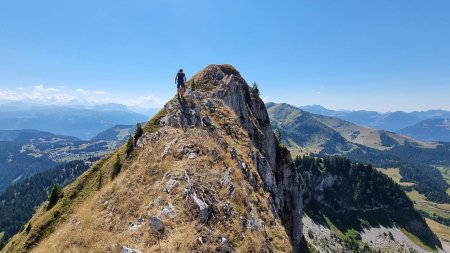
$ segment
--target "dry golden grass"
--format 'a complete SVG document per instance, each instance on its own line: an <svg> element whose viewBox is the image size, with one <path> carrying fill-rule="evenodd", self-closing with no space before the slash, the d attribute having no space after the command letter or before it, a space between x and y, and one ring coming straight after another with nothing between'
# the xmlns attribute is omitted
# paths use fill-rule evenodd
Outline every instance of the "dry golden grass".
<svg viewBox="0 0 450 253"><path fill-rule="evenodd" d="M377 170L378 171L386 175L391 178L394 182L399 183L402 177L399 172L399 169L397 168L390 168L386 169L382 168L376 168Z"/></svg>
<svg viewBox="0 0 450 253"><path fill-rule="evenodd" d="M335 130L344 137L347 141L359 144L373 148L382 150L385 149L381 144L381 142L379 134L379 130L364 127L355 125L349 122L346 122L336 118L328 117L319 117L317 119L324 124ZM355 139L354 137L354 132L359 132Z"/></svg>

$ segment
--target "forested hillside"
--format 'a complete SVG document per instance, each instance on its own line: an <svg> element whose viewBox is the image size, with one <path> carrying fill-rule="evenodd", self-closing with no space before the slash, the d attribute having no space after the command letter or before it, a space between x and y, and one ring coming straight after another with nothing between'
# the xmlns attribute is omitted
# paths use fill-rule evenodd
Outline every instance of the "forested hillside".
<svg viewBox="0 0 450 253"><path fill-rule="evenodd" d="M415 183L414 188L419 192L423 194L430 200L438 202L450 203L450 198L446 192L449 186L436 166L449 166L449 161L450 145L447 143L442 143L434 149L424 149L409 145L399 146L387 151L379 151L365 147L349 152L346 156L353 160L372 164L377 167L390 168L394 167L399 168L403 181Z"/></svg>
<svg viewBox="0 0 450 253"><path fill-rule="evenodd" d="M53 186L58 185L64 186L71 182L85 171L89 166L90 162L88 163L84 161L73 161L35 175L22 181L17 182L11 186L4 192L0 196L0 231L4 233L3 243L11 236L18 232L21 228L31 217L38 206L45 200L46 200ZM0 239L0 249L3 244Z"/></svg>
<svg viewBox="0 0 450 253"><path fill-rule="evenodd" d="M47 156L34 156L30 155L26 152L20 152L22 145L17 143L4 141L0 141L0 159L1 163L0 168L0 192L7 188L14 180L18 180L22 177L28 177L32 175L43 171L56 165L57 164Z"/></svg>

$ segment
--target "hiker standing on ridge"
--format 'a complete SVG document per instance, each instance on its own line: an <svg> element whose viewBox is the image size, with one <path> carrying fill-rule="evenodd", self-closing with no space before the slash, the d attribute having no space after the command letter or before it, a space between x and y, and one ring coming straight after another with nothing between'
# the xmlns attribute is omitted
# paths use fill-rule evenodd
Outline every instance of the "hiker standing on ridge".
<svg viewBox="0 0 450 253"><path fill-rule="evenodd" d="M180 94L182 98L183 96L185 91L185 87L186 79L185 73L183 73L183 69L180 69L175 78L175 84L177 84L177 90L178 98L180 98Z"/></svg>

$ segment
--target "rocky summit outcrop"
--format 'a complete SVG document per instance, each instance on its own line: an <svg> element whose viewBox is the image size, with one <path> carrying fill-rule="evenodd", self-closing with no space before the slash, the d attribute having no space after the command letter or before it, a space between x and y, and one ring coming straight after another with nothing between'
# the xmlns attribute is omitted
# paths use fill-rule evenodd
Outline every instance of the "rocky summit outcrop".
<svg viewBox="0 0 450 253"><path fill-rule="evenodd" d="M73 183L64 189L64 196L50 209L42 207L29 222L30 228L19 233L4 247L3 252L120 252L300 252L302 235L302 201L300 177L288 152L274 136L264 104L255 91L249 87L236 69L229 65L209 65L188 81L185 98L170 100L156 116L148 122L134 152L127 158L124 147L97 163Z"/></svg>
<svg viewBox="0 0 450 253"><path fill-rule="evenodd" d="M253 143L257 149L252 155L253 159L253 163L256 167L264 183L264 187L270 192L275 202L276 210L283 220L291 236L294 249L298 249L300 244L301 234L302 202L301 200L300 179L289 153L282 153L278 142L274 136L267 111L263 101L256 92L247 85L245 81L235 69L231 66L210 65L194 77L193 82L198 83L200 85L212 83L220 88L212 93L212 99L222 101L235 112L241 124L247 132ZM211 100L207 100L207 103L212 104Z"/></svg>

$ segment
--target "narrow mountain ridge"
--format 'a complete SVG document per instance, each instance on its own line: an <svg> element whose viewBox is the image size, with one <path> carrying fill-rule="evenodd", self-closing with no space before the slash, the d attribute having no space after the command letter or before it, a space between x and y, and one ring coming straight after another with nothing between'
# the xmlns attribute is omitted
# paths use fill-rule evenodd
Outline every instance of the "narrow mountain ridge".
<svg viewBox="0 0 450 253"><path fill-rule="evenodd" d="M167 251L184 252L205 252L209 251L230 252L300 252L302 246L302 201L300 177L289 153L274 137L265 105L256 92L248 86L237 70L229 65L210 65L198 73L187 83L188 89L184 99L173 99L151 120L147 123L134 151L127 157L125 146L98 162L65 189L53 207L46 201L23 230L9 241L2 252L49 252L79 251L116 252L122 250L153 252Z"/></svg>

